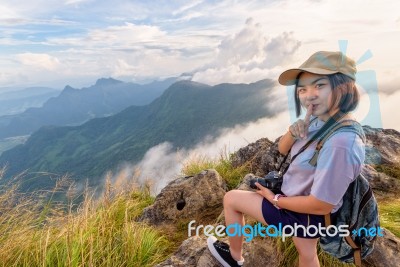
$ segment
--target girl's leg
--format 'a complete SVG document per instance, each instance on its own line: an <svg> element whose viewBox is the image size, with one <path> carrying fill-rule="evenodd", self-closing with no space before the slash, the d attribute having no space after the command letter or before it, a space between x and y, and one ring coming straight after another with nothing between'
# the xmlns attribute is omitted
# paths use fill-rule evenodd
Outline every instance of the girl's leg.
<svg viewBox="0 0 400 267"><path fill-rule="evenodd" d="M307 238L293 237L293 240L297 250L299 254L299 267L318 267L320 266L317 253L317 246L318 238L308 239Z"/></svg>
<svg viewBox="0 0 400 267"><path fill-rule="evenodd" d="M226 226L237 223L243 226L245 223L243 214L248 215L260 222L266 224L262 212L262 203L263 197L260 195L254 192L239 190L231 190L225 194L223 203L224 205L224 211ZM236 260L242 260L242 250L243 236L233 236L229 237L229 241L230 249L232 257Z"/></svg>

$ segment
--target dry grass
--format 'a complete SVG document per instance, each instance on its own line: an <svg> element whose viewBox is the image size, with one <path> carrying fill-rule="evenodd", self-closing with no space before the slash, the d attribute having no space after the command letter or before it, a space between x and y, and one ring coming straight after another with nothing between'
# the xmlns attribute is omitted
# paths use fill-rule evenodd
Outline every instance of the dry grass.
<svg viewBox="0 0 400 267"><path fill-rule="evenodd" d="M51 196L57 191L36 193L25 195L18 192L18 183L0 187L0 257L2 266L152 266L162 260L168 255L167 251L170 244L165 236L156 229L145 224L134 221L142 212L144 208L154 202L147 188L126 187L121 191L117 191L108 183L101 199L97 200L86 190L83 196L84 201L76 208L72 209L72 205L63 205L53 202Z"/></svg>

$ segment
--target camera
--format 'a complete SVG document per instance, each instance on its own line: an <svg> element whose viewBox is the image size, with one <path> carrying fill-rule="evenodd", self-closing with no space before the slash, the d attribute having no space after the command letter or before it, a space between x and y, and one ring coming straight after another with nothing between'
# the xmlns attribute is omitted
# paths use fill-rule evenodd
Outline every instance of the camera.
<svg viewBox="0 0 400 267"><path fill-rule="evenodd" d="M269 189L276 194L277 193L281 193L281 188L283 180L283 178L281 172L276 171L272 171L263 177L254 177L254 178L250 180L250 184L249 186L253 189L258 189L256 185L254 184L257 182L261 185Z"/></svg>

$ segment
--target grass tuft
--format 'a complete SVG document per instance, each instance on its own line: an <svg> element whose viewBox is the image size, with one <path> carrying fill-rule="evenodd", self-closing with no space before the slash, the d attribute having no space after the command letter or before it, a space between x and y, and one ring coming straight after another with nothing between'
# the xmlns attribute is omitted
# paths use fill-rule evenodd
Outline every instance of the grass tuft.
<svg viewBox="0 0 400 267"><path fill-rule="evenodd" d="M195 175L206 169L215 169L221 176L227 184L228 190L234 189L238 187L244 176L249 172L249 168L246 166L233 167L232 162L232 155L225 152L221 152L219 158L211 159L209 157L197 155L187 160L184 164L181 172L185 175Z"/></svg>
<svg viewBox="0 0 400 267"><path fill-rule="evenodd" d="M170 242L159 230L143 223L134 221L141 215L143 208L153 203L154 199L146 188L126 187L122 191L117 191L108 184L102 198L96 201L87 189L82 197L84 201L75 209L52 201L51 196L53 192L34 193L27 195L18 192L18 183L0 186L0 256L3 266L153 266L166 258L169 252Z"/></svg>

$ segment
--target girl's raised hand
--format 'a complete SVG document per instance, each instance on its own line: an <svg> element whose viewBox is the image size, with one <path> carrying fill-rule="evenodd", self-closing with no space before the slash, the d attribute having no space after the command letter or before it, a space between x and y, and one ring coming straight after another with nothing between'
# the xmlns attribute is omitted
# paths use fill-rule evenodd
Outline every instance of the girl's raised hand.
<svg viewBox="0 0 400 267"><path fill-rule="evenodd" d="M307 109L307 112L305 117L304 120L300 119L298 120L289 127L289 130L292 136L297 139L304 139L307 137L309 122L310 124L310 118L312 114L312 104L310 104Z"/></svg>

